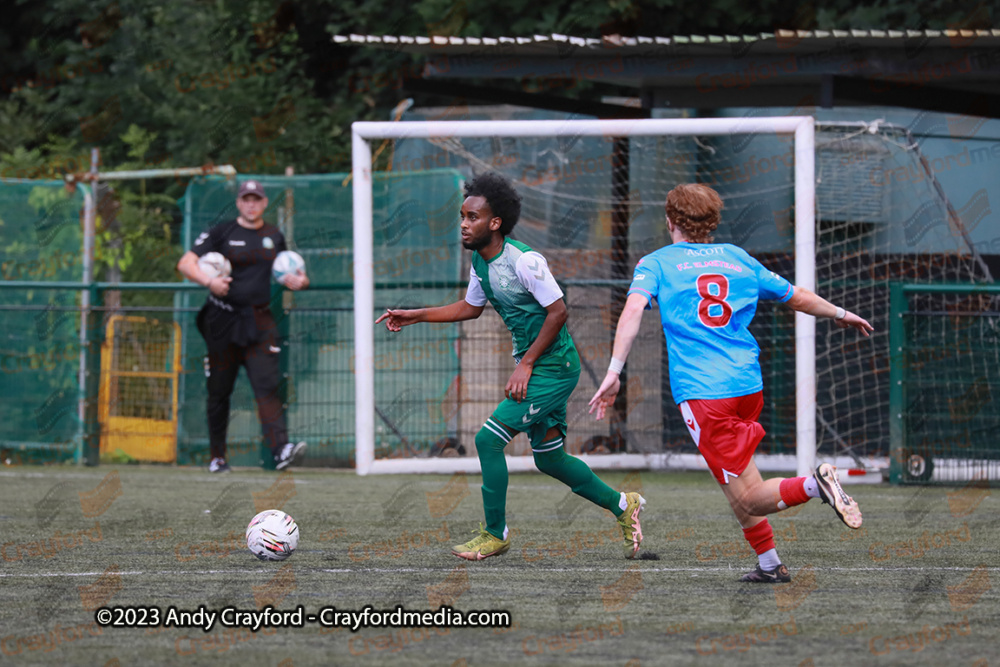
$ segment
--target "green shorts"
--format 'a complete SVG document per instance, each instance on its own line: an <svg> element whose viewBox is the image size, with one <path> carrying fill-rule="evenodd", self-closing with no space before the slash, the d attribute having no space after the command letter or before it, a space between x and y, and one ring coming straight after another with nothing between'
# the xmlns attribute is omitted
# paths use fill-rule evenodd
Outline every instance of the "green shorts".
<svg viewBox="0 0 1000 667"><path fill-rule="evenodd" d="M580 366L577 362L565 370L554 373L548 368L535 369L529 381L526 398L520 403L509 398L500 403L492 415L493 419L511 429L528 434L532 449L539 447L544 441L545 435L550 428L557 427L565 437L567 429L567 402L579 381L580 373Z"/></svg>

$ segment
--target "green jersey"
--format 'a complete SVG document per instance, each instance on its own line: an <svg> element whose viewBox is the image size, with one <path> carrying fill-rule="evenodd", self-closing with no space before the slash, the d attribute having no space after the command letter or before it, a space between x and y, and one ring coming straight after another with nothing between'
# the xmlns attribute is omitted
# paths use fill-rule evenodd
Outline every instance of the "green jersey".
<svg viewBox="0 0 1000 667"><path fill-rule="evenodd" d="M484 306L488 300L501 317L512 336L512 354L518 363L538 336L548 313L545 308L564 296L548 268L545 258L525 244L511 239L505 239L502 250L490 260L484 260L478 252L474 252L466 301L475 306ZM536 362L535 368L546 368L563 372L579 369L579 358L567 328L563 326L555 340Z"/></svg>

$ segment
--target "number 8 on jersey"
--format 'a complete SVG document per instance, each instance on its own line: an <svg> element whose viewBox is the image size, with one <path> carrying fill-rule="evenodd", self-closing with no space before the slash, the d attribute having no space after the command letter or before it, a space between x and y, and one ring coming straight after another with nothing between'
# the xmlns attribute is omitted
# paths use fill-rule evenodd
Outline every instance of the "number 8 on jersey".
<svg viewBox="0 0 1000 667"><path fill-rule="evenodd" d="M725 327L729 322L734 311L726 300L729 294L729 282L726 276L712 273L700 275L697 280L697 293L702 297L698 304L698 313L700 321L706 326L714 328ZM716 294L711 289L714 285Z"/></svg>

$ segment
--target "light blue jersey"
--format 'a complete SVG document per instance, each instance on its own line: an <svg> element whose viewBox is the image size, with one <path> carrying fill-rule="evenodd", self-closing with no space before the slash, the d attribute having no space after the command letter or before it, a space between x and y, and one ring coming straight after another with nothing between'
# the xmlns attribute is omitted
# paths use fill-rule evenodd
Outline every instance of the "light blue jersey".
<svg viewBox="0 0 1000 667"><path fill-rule="evenodd" d="M690 399L717 399L748 395L763 389L759 360L759 346L747 328L753 318L759 299L786 301L794 294L791 283L766 268L742 249L730 244L698 244L683 242L664 247L642 258L637 265L628 294L640 294L650 300L657 298L668 352L670 381L674 401L679 404Z"/></svg>

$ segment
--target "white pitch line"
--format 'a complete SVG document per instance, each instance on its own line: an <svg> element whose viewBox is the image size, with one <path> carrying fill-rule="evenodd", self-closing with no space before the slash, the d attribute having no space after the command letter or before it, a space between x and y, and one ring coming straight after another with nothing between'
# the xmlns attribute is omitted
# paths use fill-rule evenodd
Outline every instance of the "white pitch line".
<svg viewBox="0 0 1000 667"><path fill-rule="evenodd" d="M818 571L841 571L845 572L868 571L884 572L889 569L896 571L912 572L933 571L973 571L976 567L911 567L907 568L897 567L888 568L866 567L849 568L845 567L814 568ZM313 571L333 573L359 573L363 572L390 573L452 572L454 567L442 568L393 568L323 569ZM743 567L686 568L681 567L643 567L636 571L643 573L650 572L737 572L747 569ZM622 567L585 567L575 568L536 567L517 571L517 573L544 572L603 572L622 573ZM509 569L482 569L481 573L493 573L508 576L514 571ZM1000 572L1000 567L987 567L986 570Z"/></svg>
<svg viewBox="0 0 1000 667"><path fill-rule="evenodd" d="M263 574L274 573L269 569L248 570L244 568L233 570L163 570L115 572L111 574L124 576L163 575L206 575L225 574L230 575ZM336 574L381 573L437 573L454 571L454 567L443 567L439 568L336 568L308 569L303 573L316 572ZM870 571L884 572L888 570L908 572L949 571L965 572L975 570L975 567L898 567L887 568L867 567L825 567L818 570L845 572ZM643 567L638 571L643 573L662 572L674 573L679 572L704 573L715 572L736 572L746 568L722 567ZM0 573L0 579L7 578L84 577L104 575L106 571L77 573ZM583 567L579 568L535 567L528 570L521 570L517 572L601 572L622 573L621 567ZM510 575L513 570L507 569L481 569L478 573ZM986 567L987 571L1000 572L1000 567Z"/></svg>

